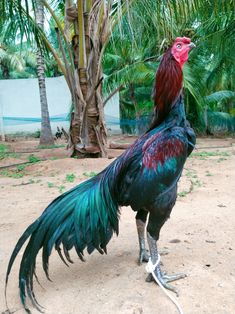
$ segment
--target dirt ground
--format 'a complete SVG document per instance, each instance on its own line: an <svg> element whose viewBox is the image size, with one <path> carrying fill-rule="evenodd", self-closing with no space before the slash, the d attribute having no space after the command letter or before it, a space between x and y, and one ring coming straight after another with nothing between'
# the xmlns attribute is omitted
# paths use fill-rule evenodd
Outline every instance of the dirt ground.
<svg viewBox="0 0 235 314"><path fill-rule="evenodd" d="M168 273L177 272L185 272L187 277L174 283L180 294L178 300L186 314L235 314L235 230L235 140L231 138L225 139L198 139L197 149L192 157L188 159L179 187L179 196L171 216L162 229L159 245L167 254L162 256L163 267ZM38 257L37 273L43 288L35 282L35 290L40 304L44 305L46 314L97 314L122 314L150 314L154 313L169 314L177 313L176 308L156 284L144 282L147 275L145 265L137 266L138 246L134 212L129 208L123 207L121 213L119 237L114 236L108 247L108 256L103 256L96 252L86 258L87 262L82 264L73 251L74 264L67 268L55 253L50 258L50 272L53 282L47 281L41 269L41 261ZM12 152L0 160L0 167L31 160L30 165L4 168L0 168L0 312L5 311L4 286L6 269L10 254L19 237L28 225L38 217L49 202L62 192L67 190L93 174L98 172L110 163L110 159L92 159L80 160L67 158L64 147L49 149L37 149L38 142L34 140L11 142L8 149ZM9 308L19 314L23 314L18 292L18 273L20 258L18 258L11 273L7 295ZM122 151L113 150L108 153L114 157ZM31 313L38 313L35 309Z"/></svg>

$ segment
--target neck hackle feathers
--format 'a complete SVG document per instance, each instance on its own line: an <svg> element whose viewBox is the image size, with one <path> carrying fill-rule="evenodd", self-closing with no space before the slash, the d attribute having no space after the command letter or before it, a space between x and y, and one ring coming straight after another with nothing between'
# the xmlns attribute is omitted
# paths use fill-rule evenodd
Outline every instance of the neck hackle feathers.
<svg viewBox="0 0 235 314"><path fill-rule="evenodd" d="M182 68L184 64L188 59L188 54L190 50L194 45L192 44L190 39L185 37L177 37L175 41L171 47L167 50L163 56L156 74L154 88L153 92L154 106L154 117L151 125L150 130L154 128L160 124L166 117L176 102L181 93L182 88L183 84L183 77Z"/></svg>

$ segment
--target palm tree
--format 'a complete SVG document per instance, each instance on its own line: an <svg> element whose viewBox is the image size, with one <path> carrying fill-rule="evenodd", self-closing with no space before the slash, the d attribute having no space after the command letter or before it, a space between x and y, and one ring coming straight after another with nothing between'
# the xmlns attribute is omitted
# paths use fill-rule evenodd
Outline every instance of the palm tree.
<svg viewBox="0 0 235 314"><path fill-rule="evenodd" d="M114 90L122 85L121 100L122 111L127 118L138 118L139 110L143 110L150 101L150 89L153 83L155 69L158 64L157 60L168 46L171 40L180 34L190 37L196 42L197 48L190 56L190 62L184 67L185 102L188 115L191 121L195 125L206 127L205 122L201 120L206 116L207 108L215 108L215 103L227 103L227 107L231 109L234 97L234 65L234 31L233 6L232 2L210 1L206 2L200 1L194 1L166 2L152 0L134 3L128 19L123 18L120 27L123 31L120 36L120 30L116 28L107 48L104 60L104 66L105 78L104 85L107 90ZM138 27L141 21L142 27Z"/></svg>
<svg viewBox="0 0 235 314"><path fill-rule="evenodd" d="M52 145L54 144L54 140L51 128L49 114L47 99L46 89L45 76L45 69L44 58L42 52L42 51L39 46L37 49L36 55L37 59L37 72L39 88L40 99L41 107L41 124L40 141L40 145ZM39 27L39 28L43 30L44 26L44 8L42 0L36 0L35 5L35 18L36 22Z"/></svg>
<svg viewBox="0 0 235 314"><path fill-rule="evenodd" d="M37 43L41 48L45 48L51 52L57 62L60 69L64 75L71 93L73 109L70 128L72 155L80 154L96 156L105 155L106 130L104 121L103 106L103 101L101 96L102 82L103 79L101 62L105 46L113 28L120 18L124 10L128 9L129 5L122 5L121 1L91 0L66 0L66 10L64 10L64 0L50 0L52 1L41 0L44 6L53 19L57 36L57 44L59 48L59 53L48 39L46 32L36 25L35 20L31 17L28 7L30 3L35 12L37 0L2 0L4 7L2 16L7 18L6 13L11 17L11 22L15 29L17 25L22 38L27 35L30 40L32 32Z"/></svg>
<svg viewBox="0 0 235 314"><path fill-rule="evenodd" d="M30 50L29 45L25 44L15 44L15 38L18 35L15 28L12 33L10 23L2 18L2 27L0 37L0 65L1 71L0 75L5 79L11 78L34 77L36 73L38 78L41 109L41 120L40 145L50 145L54 144L54 140L51 129L47 102L45 81L44 58L41 49L37 48L36 57ZM43 29L44 21L44 10L42 1L38 0L35 4L35 14L37 25Z"/></svg>
<svg viewBox="0 0 235 314"><path fill-rule="evenodd" d="M23 72L24 72L25 66L25 62L22 56L15 49L15 47L8 46L3 43L2 44L0 39L0 78L3 79L8 79L13 77L15 72L19 74Z"/></svg>

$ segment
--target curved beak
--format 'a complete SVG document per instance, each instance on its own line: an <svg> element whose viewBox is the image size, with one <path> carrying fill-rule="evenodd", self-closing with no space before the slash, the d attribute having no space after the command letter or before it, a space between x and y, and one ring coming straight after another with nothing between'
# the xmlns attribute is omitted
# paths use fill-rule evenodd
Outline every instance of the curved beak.
<svg viewBox="0 0 235 314"><path fill-rule="evenodd" d="M196 47L196 46L192 41L189 45L190 50Z"/></svg>

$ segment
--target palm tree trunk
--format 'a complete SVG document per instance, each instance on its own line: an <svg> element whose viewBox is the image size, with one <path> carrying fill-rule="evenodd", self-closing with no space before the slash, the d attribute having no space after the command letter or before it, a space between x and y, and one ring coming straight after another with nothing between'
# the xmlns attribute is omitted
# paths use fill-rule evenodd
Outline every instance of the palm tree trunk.
<svg viewBox="0 0 235 314"><path fill-rule="evenodd" d="M37 59L37 70L39 89L41 108L41 128L40 141L40 145L52 145L54 144L54 140L52 132L50 123L48 106L47 99L45 79L45 71L44 58L42 52L42 51L39 46L36 53ZM35 15L36 22L43 30L44 24L44 9L43 5L42 0L36 0L36 6Z"/></svg>
<svg viewBox="0 0 235 314"><path fill-rule="evenodd" d="M74 111L71 118L70 133L71 138L72 156L78 155L88 157L93 157L106 156L105 144L107 135L104 121L103 104L101 93L101 70L98 65L101 51L103 44L100 38L97 37L98 29L94 30L94 25L89 24L89 14L94 1L87 1L77 0L77 6L72 6L66 10L67 15L69 14L70 21L73 17L74 33L72 43L74 74L74 83L72 88L74 91L73 103L74 107Z"/></svg>

